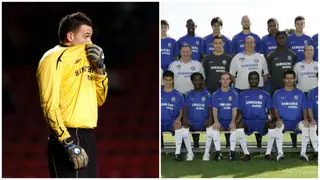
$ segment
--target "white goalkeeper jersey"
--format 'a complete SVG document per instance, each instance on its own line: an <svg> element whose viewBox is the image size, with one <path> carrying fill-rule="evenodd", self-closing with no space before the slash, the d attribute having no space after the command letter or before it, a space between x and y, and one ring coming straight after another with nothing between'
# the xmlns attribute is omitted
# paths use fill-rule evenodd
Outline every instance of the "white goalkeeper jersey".
<svg viewBox="0 0 320 180"><path fill-rule="evenodd" d="M303 91L303 92L307 92L312 89L318 86L318 81L316 75L316 74L318 71L318 62L316 61L312 61L311 63L307 63L304 61L303 61L296 63L296 65L294 66L294 70L296 74L297 86L297 88Z"/></svg>
<svg viewBox="0 0 320 180"><path fill-rule="evenodd" d="M194 89L193 85L190 78L191 74L198 72L202 74L205 78L204 71L202 64L198 61L194 60L189 61L188 63L184 63L180 60L172 62L169 66L169 70L173 72L174 74L174 88L182 94L184 94L184 95L189 91L193 89Z"/></svg>

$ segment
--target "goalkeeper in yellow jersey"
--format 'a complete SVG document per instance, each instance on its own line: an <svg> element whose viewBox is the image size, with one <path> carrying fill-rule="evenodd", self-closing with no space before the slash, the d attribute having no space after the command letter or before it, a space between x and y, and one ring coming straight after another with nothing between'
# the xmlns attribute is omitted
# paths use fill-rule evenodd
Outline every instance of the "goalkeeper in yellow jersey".
<svg viewBox="0 0 320 180"><path fill-rule="evenodd" d="M108 79L105 71L103 50L98 46L91 43L91 37L93 33L92 22L85 14L78 12L64 17L60 22L58 31L60 44L51 49L45 53L39 63L36 76L37 77L40 93L41 106L47 123L49 125L51 132L48 139L48 164L51 177L72 178L92 178L97 177L97 151L95 138L92 130L97 126L98 108L105 102L108 88Z"/></svg>

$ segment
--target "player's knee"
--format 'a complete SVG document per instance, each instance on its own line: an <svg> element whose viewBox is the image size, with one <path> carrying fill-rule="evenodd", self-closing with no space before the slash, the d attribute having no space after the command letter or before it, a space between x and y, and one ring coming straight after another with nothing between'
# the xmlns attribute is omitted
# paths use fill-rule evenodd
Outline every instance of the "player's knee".
<svg viewBox="0 0 320 180"><path fill-rule="evenodd" d="M267 136L271 139L275 139L276 135L276 130L274 129L268 129L268 133Z"/></svg>
<svg viewBox="0 0 320 180"><path fill-rule="evenodd" d="M303 133L304 133L310 130L309 129L308 127L304 127L304 125L302 121L298 123L298 130L299 130Z"/></svg>
<svg viewBox="0 0 320 180"><path fill-rule="evenodd" d="M185 138L189 137L190 133L188 128L183 128L182 135L183 138Z"/></svg>

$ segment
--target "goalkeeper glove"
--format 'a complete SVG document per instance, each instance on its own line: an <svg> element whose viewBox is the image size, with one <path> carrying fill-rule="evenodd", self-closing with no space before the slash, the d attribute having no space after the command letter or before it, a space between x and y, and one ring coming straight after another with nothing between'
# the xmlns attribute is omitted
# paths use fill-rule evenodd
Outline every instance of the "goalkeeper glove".
<svg viewBox="0 0 320 180"><path fill-rule="evenodd" d="M85 168L88 164L89 159L84 149L79 146L75 144L74 143L71 137L67 137L69 138L64 139L62 143L64 146L68 155L69 155L70 160L73 164L74 165L74 169L77 170L83 168Z"/></svg>
<svg viewBox="0 0 320 180"><path fill-rule="evenodd" d="M104 54L103 49L98 46L94 44L87 44L86 47L87 57L93 64L95 68L103 68L104 66Z"/></svg>

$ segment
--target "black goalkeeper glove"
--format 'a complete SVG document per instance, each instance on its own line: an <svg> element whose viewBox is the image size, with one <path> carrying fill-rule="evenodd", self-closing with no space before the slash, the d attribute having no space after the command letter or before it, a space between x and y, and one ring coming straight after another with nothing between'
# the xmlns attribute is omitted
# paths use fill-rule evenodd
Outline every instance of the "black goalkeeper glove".
<svg viewBox="0 0 320 180"><path fill-rule="evenodd" d="M87 57L93 64L95 68L103 68L104 66L104 53L102 49L98 46L94 44L87 44L86 47Z"/></svg>
<svg viewBox="0 0 320 180"><path fill-rule="evenodd" d="M62 143L64 146L69 156L70 160L74 165L74 169L77 170L83 168L85 168L88 164L89 159L84 149L77 145L73 143L73 141L71 137L67 137L69 138L64 139Z"/></svg>

